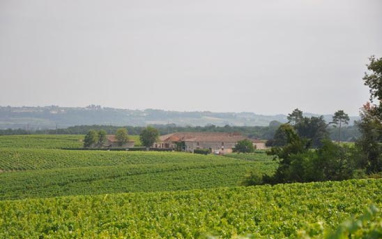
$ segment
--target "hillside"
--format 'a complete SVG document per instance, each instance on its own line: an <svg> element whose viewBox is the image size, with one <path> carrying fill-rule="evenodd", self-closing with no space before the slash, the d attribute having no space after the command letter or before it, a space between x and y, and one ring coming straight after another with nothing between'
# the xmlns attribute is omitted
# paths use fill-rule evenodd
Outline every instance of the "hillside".
<svg viewBox="0 0 382 239"><path fill-rule="evenodd" d="M169 124L181 126L204 126L210 124L221 126L229 125L234 126L268 126L271 121L286 122L286 115L277 115L269 116L246 112L238 113L220 113L204 111L187 112L169 111L151 109L141 110L117 109L92 105L84 108L77 108L53 106L39 107L0 107L0 129L18 129L33 130L46 129L65 128L77 125L103 125L126 126L164 125ZM328 123L332 118L328 114L325 118ZM353 116L351 123L358 118Z"/></svg>

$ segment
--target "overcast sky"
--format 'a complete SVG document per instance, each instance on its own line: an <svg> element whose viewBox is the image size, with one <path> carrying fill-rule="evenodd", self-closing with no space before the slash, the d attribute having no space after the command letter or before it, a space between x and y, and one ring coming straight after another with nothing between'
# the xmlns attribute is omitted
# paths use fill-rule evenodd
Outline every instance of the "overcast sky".
<svg viewBox="0 0 382 239"><path fill-rule="evenodd" d="M49 105L70 106L85 106L93 104L109 107L133 109L144 109L148 108L185 111L250 112L261 114L290 113L295 107L307 112L322 114L333 113L340 108L352 115L358 115L359 108L369 99L368 90L363 84L362 79L370 56L382 57L382 0L262 0L215 0L129 0L0 0L0 106L45 106Z"/></svg>

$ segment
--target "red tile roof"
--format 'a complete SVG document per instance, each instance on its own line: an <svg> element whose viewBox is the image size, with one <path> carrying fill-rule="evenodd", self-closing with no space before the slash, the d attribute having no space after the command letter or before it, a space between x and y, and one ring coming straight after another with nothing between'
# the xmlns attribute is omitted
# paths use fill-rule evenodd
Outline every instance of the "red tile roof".
<svg viewBox="0 0 382 239"><path fill-rule="evenodd" d="M179 133L167 134L169 135L160 136L160 141L163 142L173 142L186 141L191 142L189 141L208 142L236 142L247 138L238 133L231 133L209 132L177 132Z"/></svg>

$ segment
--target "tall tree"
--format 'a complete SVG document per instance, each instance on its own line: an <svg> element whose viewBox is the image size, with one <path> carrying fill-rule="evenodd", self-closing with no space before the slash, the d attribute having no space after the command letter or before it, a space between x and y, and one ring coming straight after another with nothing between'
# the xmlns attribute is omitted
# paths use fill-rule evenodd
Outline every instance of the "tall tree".
<svg viewBox="0 0 382 239"><path fill-rule="evenodd" d="M294 109L292 113L288 114L287 119L288 119L288 123L295 124L293 125L300 123L303 119L303 112L297 108L295 109Z"/></svg>
<svg viewBox="0 0 382 239"><path fill-rule="evenodd" d="M94 145L98 142L98 135L97 131L93 130L89 130L87 134L85 135L84 142L84 147L87 148L88 148Z"/></svg>
<svg viewBox="0 0 382 239"><path fill-rule="evenodd" d="M159 137L159 131L156 129L150 126L149 126L142 130L142 131L140 135L140 140L143 145L147 148L151 147L158 139Z"/></svg>
<svg viewBox="0 0 382 239"><path fill-rule="evenodd" d="M103 145L106 141L106 136L107 134L105 130L99 130L98 133L98 147L102 147Z"/></svg>
<svg viewBox="0 0 382 239"><path fill-rule="evenodd" d="M360 148L363 153L364 157L362 161L363 164L366 168L367 173L380 172L382 171L382 148L381 144L382 140L382 107L381 103L382 99L382 58L377 59L373 56L369 58L370 62L367 66L369 72L366 72L363 78L365 85L369 87L370 97L371 103L365 104L360 113L361 119L357 124L362 135L360 139L358 140L356 145ZM377 103L371 104L376 101Z"/></svg>
<svg viewBox="0 0 382 239"><path fill-rule="evenodd" d="M335 126L336 128L338 125L339 131L339 142L341 142L341 130L342 124L348 124L348 123L350 119L348 115L342 110L338 110L334 115L332 119L332 122Z"/></svg>
<svg viewBox="0 0 382 239"><path fill-rule="evenodd" d="M368 70L372 72L370 73L365 73L365 74L364 78L363 76L364 84L369 87L370 97L370 101L373 102L375 98L376 99L380 102L382 99L382 58L376 59L374 55L369 58L370 62L367 66Z"/></svg>
<svg viewBox="0 0 382 239"><path fill-rule="evenodd" d="M128 141L128 132L126 128L119 128L116 132L115 137L117 141L117 143L120 147L121 146L127 143Z"/></svg>

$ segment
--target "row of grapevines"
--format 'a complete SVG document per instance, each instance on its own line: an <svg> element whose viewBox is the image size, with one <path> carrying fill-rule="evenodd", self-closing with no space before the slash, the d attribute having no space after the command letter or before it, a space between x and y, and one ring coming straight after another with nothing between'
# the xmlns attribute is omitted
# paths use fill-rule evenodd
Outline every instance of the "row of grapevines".
<svg viewBox="0 0 382 239"><path fill-rule="evenodd" d="M72 148L83 148L83 143L84 135L2 135L0 138L0 148L28 148L49 149ZM128 140L132 140L135 142L135 146L141 146L141 141L140 143L139 135L131 135Z"/></svg>
<svg viewBox="0 0 382 239"><path fill-rule="evenodd" d="M196 162L192 160L188 163L186 160L181 163L170 162L108 166L100 166L69 168L62 168L47 170L37 170L14 172L0 173L0 199L11 199L35 197L48 197L68 195L93 194L124 192L151 191L163 191L197 189L226 186L236 186L248 170L255 168L263 172L273 172L275 168L274 165L268 165L258 162L251 162L231 160L231 161L224 160L221 162L202 161Z"/></svg>
<svg viewBox="0 0 382 239"><path fill-rule="evenodd" d="M83 135L4 135L0 137L0 149L9 148L33 148L38 149L71 148L78 148L84 146L82 141L84 137Z"/></svg>
<svg viewBox="0 0 382 239"><path fill-rule="evenodd" d="M231 238L241 236L247 236L255 238L296 238L302 236L314 238L323 238L326 233L333 230L343 221L353 216L361 215L364 209L369 205L374 205L382 209L382 180L350 180L350 181L247 187L220 188L174 192L137 193L89 196L61 197L45 199L35 199L8 201L0 201L0 238L145 238L196 238L214 236L221 238ZM376 212L371 221L382 223L382 217L381 213ZM367 226L356 235L361 237L369 232Z"/></svg>
<svg viewBox="0 0 382 239"><path fill-rule="evenodd" d="M2 149L0 152L0 170L5 171L30 170L83 167L96 166L112 166L138 164L152 164L171 163L178 164L194 162L196 163L203 162L210 164L217 162L221 163L242 162L246 162L242 160L236 160L231 158L221 157L214 155L201 155L185 153L167 152L127 152L105 151L76 151L52 149ZM270 159L268 161L272 163Z"/></svg>

